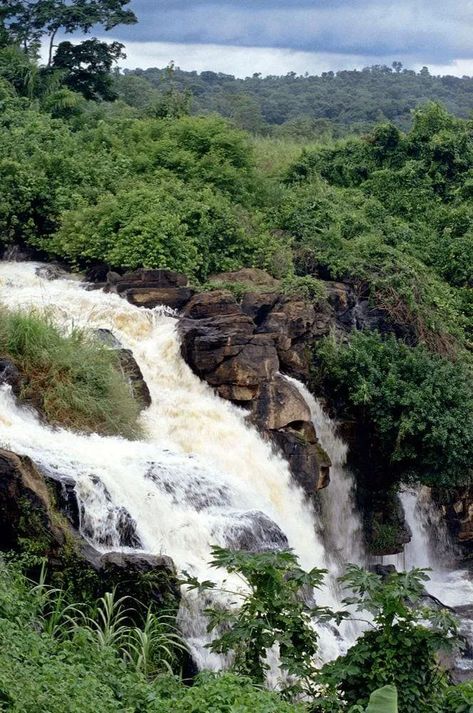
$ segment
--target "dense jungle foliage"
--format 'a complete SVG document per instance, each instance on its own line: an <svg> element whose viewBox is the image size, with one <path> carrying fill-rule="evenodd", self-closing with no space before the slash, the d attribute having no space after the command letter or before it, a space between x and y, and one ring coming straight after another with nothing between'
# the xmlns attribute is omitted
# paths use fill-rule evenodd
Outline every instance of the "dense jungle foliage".
<svg viewBox="0 0 473 713"><path fill-rule="evenodd" d="M374 615L374 625L343 657L318 669L312 659L318 648L318 634L310 622L311 606L301 595L309 582L321 586L325 571L304 572L291 552L254 554L215 549L213 565L238 573L250 586L240 611L208 610L211 630L225 621L225 633L212 644L213 649L236 653L235 664L229 673L199 675L190 687L182 681L180 668L186 645L168 615L147 609L140 602L108 592L99 599L72 600L68 588L55 588L47 584L44 568L35 584L22 571L33 564L31 557L15 560L0 559L0 710L15 713L85 713L99 710L108 713L249 713L398 713L397 700L403 713L464 713L473 702L472 684L451 686L437 659L437 652L455 646L456 625L449 611L431 610L419 604L426 576L422 570L391 574L387 580L353 566L342 582L354 592L359 611ZM263 689L261 675L266 666L267 648L277 641L285 650L282 662L283 671L298 675L297 679L285 677L281 694ZM316 606L315 617L323 626L343 615ZM187 581L202 592L215 586L210 582Z"/></svg>

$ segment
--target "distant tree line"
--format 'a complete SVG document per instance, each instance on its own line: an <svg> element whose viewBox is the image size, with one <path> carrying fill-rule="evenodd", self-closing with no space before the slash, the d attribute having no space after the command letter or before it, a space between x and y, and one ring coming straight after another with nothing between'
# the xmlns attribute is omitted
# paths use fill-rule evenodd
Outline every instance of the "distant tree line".
<svg viewBox="0 0 473 713"><path fill-rule="evenodd" d="M117 93L126 103L139 108L171 91L185 93L191 100L192 113L198 114L215 112L232 119L239 127L257 133L269 133L303 139L325 136L336 137L348 133L362 133L377 123L391 121L405 131L410 128L413 109L429 101L439 101L453 114L461 118L469 118L473 109L473 77L432 76L426 66L418 72L404 68L401 62L393 62L392 67L376 65L360 70L325 72L318 76L298 76L293 71L283 76L262 76L257 73L242 80L231 75L209 71L202 72L151 68L147 69L126 70L116 81Z"/></svg>

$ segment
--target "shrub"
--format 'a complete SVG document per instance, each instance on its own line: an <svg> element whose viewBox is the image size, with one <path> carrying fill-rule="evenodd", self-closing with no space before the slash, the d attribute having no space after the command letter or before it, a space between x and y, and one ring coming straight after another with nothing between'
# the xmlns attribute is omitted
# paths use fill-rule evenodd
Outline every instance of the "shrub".
<svg viewBox="0 0 473 713"><path fill-rule="evenodd" d="M0 709L18 713L37 713L42 710L51 713L92 713L98 710L102 713L173 713L229 713L236 710L246 713L302 713L303 708L283 702L278 695L255 687L250 679L228 674L199 676L191 689L184 687L177 677L159 672L168 669L169 656L179 652L179 638L160 616L148 615L142 627L130 623L128 602L115 600L110 593L97 603L67 604L66 593L39 585L33 587L21 574L17 565L0 561ZM89 619L85 614L92 607Z"/></svg>
<svg viewBox="0 0 473 713"><path fill-rule="evenodd" d="M353 334L347 343L327 338L316 350L320 365L319 377L327 393L347 412L359 419L362 428L369 429L377 445L381 458L400 479L418 479L427 484L445 486L468 482L472 478L471 464L473 456L473 394L470 365L464 357L454 362L430 353L422 346L411 348L391 336L384 338L378 333L359 332Z"/></svg>
<svg viewBox="0 0 473 713"><path fill-rule="evenodd" d="M249 590L240 594L233 592L238 598L238 609L230 611L217 606L208 608L206 612L209 618L208 631L217 630L217 636L210 645L212 651L225 654L232 653L234 670L261 685L269 668L267 653L276 643L279 647L280 665L284 671L297 679L294 687L290 689L291 695L301 687L307 692L313 691L315 670L314 658L318 648L318 635L313 626L314 621L341 620L339 616L327 608L318 606L302 594L321 587L326 570L315 569L306 572L299 567L297 556L290 551L253 553L227 550L214 545L211 566L218 568L225 567L230 574L237 573ZM216 585L208 581L201 583L191 576L183 582L199 592L214 589ZM223 634L218 630L223 624Z"/></svg>
<svg viewBox="0 0 473 713"><path fill-rule="evenodd" d="M51 424L110 435L138 436L140 430L138 424L139 407L125 378L120 370L116 354L83 332L75 329L68 335L64 335L46 318L35 314L11 313L2 311L0 315L0 354L12 359L24 377L21 396L39 408Z"/></svg>
<svg viewBox="0 0 473 713"><path fill-rule="evenodd" d="M375 628L364 633L346 655L324 666L321 675L323 681L339 690L347 706L367 706L369 692L386 685L392 684L396 686L399 694L399 709L405 713L442 713L442 703L447 685L447 677L438 663L436 653L442 648L449 648L456 640L456 624L451 614L445 610L431 610L421 604L421 599L424 592L423 584L429 577L421 570L389 574L385 579L379 575L367 572L351 564L342 580L348 590L354 594L345 601L372 615Z"/></svg>
<svg viewBox="0 0 473 713"><path fill-rule="evenodd" d="M55 237L45 244L47 249L77 263L96 260L104 261L111 265L130 268L145 267L151 268L164 267L176 270L204 280L210 273L235 269L250 263L261 242L260 228L252 224L251 217L242 209L234 208L226 197L208 188L192 186L168 176L166 180L157 180L153 186L126 186L116 194L103 197L97 204L64 215L61 228Z"/></svg>

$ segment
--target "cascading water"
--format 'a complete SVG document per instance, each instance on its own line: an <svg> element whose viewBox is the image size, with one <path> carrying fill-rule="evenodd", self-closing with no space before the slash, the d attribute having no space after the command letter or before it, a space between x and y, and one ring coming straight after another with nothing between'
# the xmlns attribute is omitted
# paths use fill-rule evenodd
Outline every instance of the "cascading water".
<svg viewBox="0 0 473 713"><path fill-rule="evenodd" d="M330 486L319 493L323 521L324 539L331 558L342 566L347 563L363 564L365 557L363 545L362 526L355 500L355 484L353 476L346 464L347 458L348 446L337 433L337 423L328 416L320 401L316 400L302 383L294 379L285 377L296 386L310 408L312 420L318 437L332 464L330 470Z"/></svg>
<svg viewBox="0 0 473 713"><path fill-rule="evenodd" d="M175 319L169 311L158 309L151 311L134 307L117 296L87 289L74 279L47 280L36 274L37 264L4 263L0 265L0 304L11 309L44 311L65 330L73 327L110 330L123 346L131 350L142 371L151 394L152 404L141 416L145 439L139 442L77 433L44 425L33 413L17 405L7 388L0 389L0 445L19 454L28 456L51 477L72 480L82 507L82 534L103 551L118 548L121 542L116 522L125 510L136 524L136 537L144 551L171 556L179 570L185 569L200 578L218 580L220 573L207 567L212 543L231 547L250 540L253 549L292 547L304 568L323 567L328 563L323 543L316 533L315 514L300 490L293 485L287 464L245 421L244 413L219 397L193 374L181 358ZM187 594L181 608L181 624L200 667L215 668L222 663L205 648L207 637L199 603ZM321 630L322 659L333 658L347 648L340 635L330 628ZM337 606L338 602L329 587L316 597L323 604ZM347 525L342 520L340 530Z"/></svg>
<svg viewBox="0 0 473 713"><path fill-rule="evenodd" d="M438 510L430 495L430 490L424 487L417 490L404 490L400 495L407 523L412 533L411 540L405 547L405 551L394 563L398 569L410 570L415 567L430 569L429 575L430 579L426 586L427 592L448 607L454 610L460 618L461 625L460 630L462 634L469 643L470 650L465 657L458 661L458 668L471 677L473 666L473 572L463 568L455 568L455 553L444 524L440 519Z"/></svg>
<svg viewBox="0 0 473 713"><path fill-rule="evenodd" d="M330 477L330 485L318 493L321 513L321 533L326 549L327 567L329 571L329 584L334 598L339 599L343 596L337 579L344 573L344 566L348 563L364 565L365 561L363 542L362 525L356 505L355 496L355 482L352 474L346 465L348 450L348 446L338 434L337 423L328 416L320 401L316 399L302 383L290 377L285 377L297 388L309 407L313 423L319 440L331 460ZM345 642L351 645L362 632L364 626L359 620L351 619L342 624L341 629Z"/></svg>

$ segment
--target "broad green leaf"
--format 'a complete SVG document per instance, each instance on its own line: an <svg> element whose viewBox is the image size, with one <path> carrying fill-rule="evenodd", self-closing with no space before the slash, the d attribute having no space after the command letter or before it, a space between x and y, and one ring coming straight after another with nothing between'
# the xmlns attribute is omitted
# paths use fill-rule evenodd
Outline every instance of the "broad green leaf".
<svg viewBox="0 0 473 713"><path fill-rule="evenodd" d="M397 690L395 686L389 685L376 691L371 695L369 704L366 713L398 713L398 707L397 700L398 702Z"/></svg>

